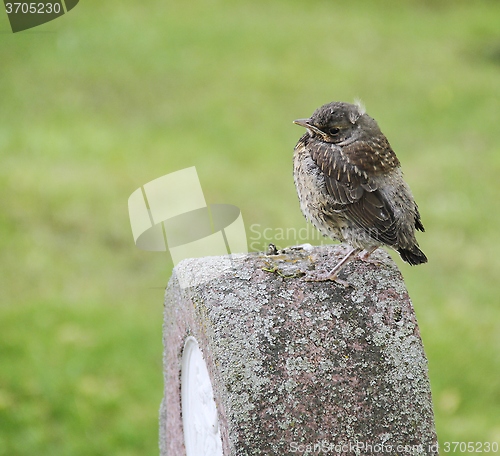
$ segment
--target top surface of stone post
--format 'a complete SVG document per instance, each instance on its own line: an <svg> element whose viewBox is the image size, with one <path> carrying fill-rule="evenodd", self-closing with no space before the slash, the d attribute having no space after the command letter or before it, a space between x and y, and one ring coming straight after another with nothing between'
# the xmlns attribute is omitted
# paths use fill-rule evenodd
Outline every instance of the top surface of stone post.
<svg viewBox="0 0 500 456"><path fill-rule="evenodd" d="M427 363L412 305L399 270L385 251L376 251L372 256L379 264L354 261L346 266L340 276L353 286L347 288L332 282L307 282L303 275L314 269L318 272L328 272L342 257L341 246L325 246L313 248L290 248L275 255L253 254L229 257L212 257L184 260L176 268L166 293L165 324L165 395L162 411L161 436L162 454L184 454L183 444L174 437L182 432L179 378L183 345L189 335L197 340L208 368L218 415L224 455L279 454L318 454L318 450L333 454L395 454L428 455L437 454Z"/></svg>

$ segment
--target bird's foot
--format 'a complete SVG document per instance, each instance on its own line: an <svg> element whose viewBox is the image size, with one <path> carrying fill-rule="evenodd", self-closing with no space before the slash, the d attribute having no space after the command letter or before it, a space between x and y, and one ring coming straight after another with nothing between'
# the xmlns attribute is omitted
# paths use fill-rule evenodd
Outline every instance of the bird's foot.
<svg viewBox="0 0 500 456"><path fill-rule="evenodd" d="M358 254L358 258L362 261L367 263L372 264L379 266L382 264L379 260L371 258L370 255L379 247L371 247L373 248L363 250L363 251Z"/></svg>
<svg viewBox="0 0 500 456"><path fill-rule="evenodd" d="M305 275L304 280L310 282L316 282L331 281L343 286L346 288L354 288L354 286L348 282L339 278L336 274L328 273L330 274L324 274L310 273L310 272Z"/></svg>
<svg viewBox="0 0 500 456"><path fill-rule="evenodd" d="M341 270L350 259L353 255L359 252L359 250L351 246L343 259L331 270L329 274L322 275L307 273L305 280L308 281L332 281L342 285L345 287L354 287L346 281L339 278L338 275Z"/></svg>

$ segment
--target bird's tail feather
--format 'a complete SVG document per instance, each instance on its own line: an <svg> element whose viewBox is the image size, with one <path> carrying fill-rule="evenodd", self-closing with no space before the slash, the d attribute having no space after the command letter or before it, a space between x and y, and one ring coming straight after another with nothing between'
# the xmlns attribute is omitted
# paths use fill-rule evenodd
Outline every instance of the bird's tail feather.
<svg viewBox="0 0 500 456"><path fill-rule="evenodd" d="M428 262L428 260L425 254L415 245L411 250L401 248L397 250L403 260L411 265L416 265Z"/></svg>

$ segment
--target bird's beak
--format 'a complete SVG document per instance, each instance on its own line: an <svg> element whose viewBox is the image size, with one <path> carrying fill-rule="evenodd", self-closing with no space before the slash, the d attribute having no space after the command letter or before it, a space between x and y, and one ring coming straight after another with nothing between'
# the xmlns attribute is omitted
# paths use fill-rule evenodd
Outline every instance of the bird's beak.
<svg viewBox="0 0 500 456"><path fill-rule="evenodd" d="M309 117L305 119L297 119L293 121L293 123L306 128L310 128L311 126Z"/></svg>
<svg viewBox="0 0 500 456"><path fill-rule="evenodd" d="M293 123L303 127L307 128L309 135L312 137L315 132L318 136L324 137L325 136L323 132L315 126L312 123L310 118L305 118L307 119L298 119L293 121Z"/></svg>

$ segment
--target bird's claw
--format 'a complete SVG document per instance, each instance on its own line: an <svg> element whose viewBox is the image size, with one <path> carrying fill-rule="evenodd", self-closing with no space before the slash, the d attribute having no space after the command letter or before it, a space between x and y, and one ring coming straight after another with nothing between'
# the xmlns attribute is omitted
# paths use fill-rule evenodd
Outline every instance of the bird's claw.
<svg viewBox="0 0 500 456"><path fill-rule="evenodd" d="M318 282L331 281L338 284L343 286L346 288L356 288L352 284L344 280L340 279L337 275L333 274L329 274L321 275L308 273L304 278L305 281L310 282Z"/></svg>

